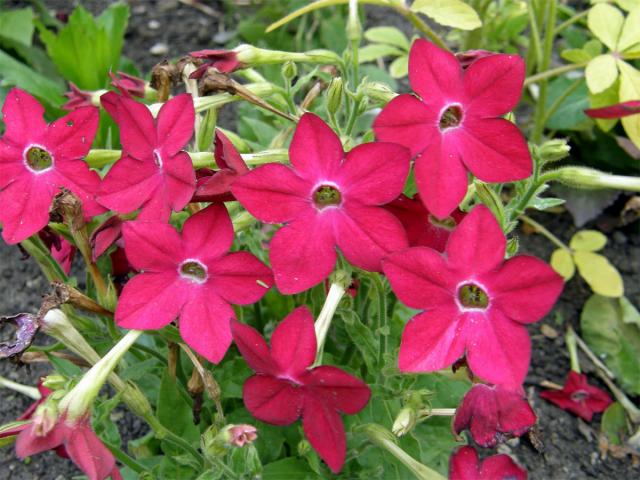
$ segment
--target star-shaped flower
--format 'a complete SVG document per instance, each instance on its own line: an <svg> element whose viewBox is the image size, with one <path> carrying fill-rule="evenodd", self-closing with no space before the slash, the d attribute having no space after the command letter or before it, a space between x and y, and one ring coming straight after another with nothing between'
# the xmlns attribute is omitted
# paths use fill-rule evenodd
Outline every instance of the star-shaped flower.
<svg viewBox="0 0 640 480"><path fill-rule="evenodd" d="M540 397L553 403L559 407L575 414L579 416L587 422L591 421L594 413L599 413L605 411L612 402L612 400L608 393L595 386L589 385L586 375L571 370L568 375L562 390L548 390L540 393Z"/></svg>
<svg viewBox="0 0 640 480"><path fill-rule="evenodd" d="M527 472L523 469L514 463L510 457L504 454L495 455L480 461L477 452L473 447L468 446L464 446L457 449L451 457L449 467L449 480L527 480Z"/></svg>
<svg viewBox="0 0 640 480"><path fill-rule="evenodd" d="M16 244L36 233L49 223L49 211L53 197L64 187L73 192L83 203L83 210L87 218L101 213L105 210L96 203L94 196L100 182L98 174L90 169L82 159L89 152L98 126L99 115L97 107L81 107L48 125L43 121L44 109L30 94L14 87L7 95L2 111L6 130L0 141L0 222L2 226L2 236L8 244Z"/></svg>
<svg viewBox="0 0 640 480"><path fill-rule="evenodd" d="M489 383L507 385L511 388L518 388L524 379L530 360L530 339L524 325L539 320L550 311L563 288L563 280L551 267L535 257L520 255L505 261L506 239L496 219L484 205L475 207L449 236L444 255L428 247L416 247L392 254L383 261L384 272L398 298L409 307L424 310L409 321L403 333L399 356L399 368L406 372L429 372L447 367L466 354L468 365L475 374Z"/></svg>
<svg viewBox="0 0 640 480"><path fill-rule="evenodd" d="M155 222L126 222L122 228L126 254L133 268L141 272L124 285L115 313L115 319L120 327L143 330L162 328L179 317L178 326L183 339L196 351L212 362L220 362L231 342L229 320L236 317L231 304L245 305L257 302L268 291L273 281L270 269L248 252L227 253L234 240L232 223L224 206L214 204L195 214L186 221L180 235L170 224Z"/></svg>
<svg viewBox="0 0 640 480"><path fill-rule="evenodd" d="M525 74L524 61L516 55L496 54L477 59L465 69L454 55L425 40L419 39L412 46L409 59L409 79L413 90L420 98L410 94L399 95L386 106L374 122L373 128L379 140L395 142L410 148L413 156L417 156L415 163L416 182L422 199L429 211L439 218L447 217L459 205L467 190L467 170L484 182L509 182L526 178L532 173L532 162L525 139L514 124L500 117L514 109L520 98Z"/></svg>
<svg viewBox="0 0 640 480"><path fill-rule="evenodd" d="M360 145L345 154L338 136L316 115L307 112L302 117L293 137L289 151L292 168L279 164L268 164L257 168L237 179L232 186L232 193L253 216L267 223L286 223L271 240L270 257L278 289L284 293L298 293L318 284L330 274L336 263L336 245L351 264L369 271L380 271L382 256L407 247L406 234L399 220L381 206L398 197L402 190L409 169L409 151L400 145L378 142Z"/></svg>
<svg viewBox="0 0 640 480"><path fill-rule="evenodd" d="M299 307L291 313L277 326L272 335L270 349L260 334L253 328L234 321L232 325L233 339L248 364L256 373L246 381L243 387L243 399L248 410L256 418L267 423L278 425L289 425L301 417L305 435L315 450L335 473L341 470L346 456L346 437L340 413L356 414L366 406L371 394L369 387L359 379L334 366L319 366L311 368L316 356L316 337L311 312L305 307Z"/></svg>

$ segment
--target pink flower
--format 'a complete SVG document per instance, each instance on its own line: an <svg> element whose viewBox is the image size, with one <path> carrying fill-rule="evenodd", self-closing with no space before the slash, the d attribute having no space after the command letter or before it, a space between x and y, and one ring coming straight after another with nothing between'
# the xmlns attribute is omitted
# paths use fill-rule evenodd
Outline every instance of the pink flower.
<svg viewBox="0 0 640 480"><path fill-rule="evenodd" d="M214 204L190 217L184 224L181 236L171 225L154 222L127 222L123 227L126 254L133 267L142 273L132 278L124 287L115 312L115 319L120 327L136 329L160 329L179 317L179 328L183 339L196 351L212 362L220 362L231 343L230 319L236 318L231 304L245 305L257 302L267 291L273 282L270 270L249 252L228 253L234 238L232 223L224 206Z"/></svg>
<svg viewBox="0 0 640 480"><path fill-rule="evenodd" d="M527 432L536 422L536 416L526 399L518 392L502 388L498 386L490 386L483 384L476 384L466 394L456 412L454 419L454 431L458 434L465 429L469 429L475 442L484 447L494 447L498 441L503 441L512 436L520 436Z"/></svg>
<svg viewBox="0 0 640 480"><path fill-rule="evenodd" d="M481 58L484 58L496 54L496 52L489 51L481 49L474 49L456 53L455 56L458 61L463 69L468 68L472 63Z"/></svg>
<svg viewBox="0 0 640 480"><path fill-rule="evenodd" d="M155 120L146 105L110 92L101 97L103 104L120 127L120 136L123 147L122 157L111 168L102 182L98 195L99 202L110 209L123 214L130 213L140 208L139 220L150 221L168 221L171 211L181 211L190 200L195 190L195 175L190 157L182 149L192 137L194 129L195 113L190 94L181 94L171 99L163 105Z"/></svg>
<svg viewBox="0 0 640 480"><path fill-rule="evenodd" d="M412 88L421 98L408 94L399 95L387 105L374 122L373 129L379 139L398 143L409 147L413 156L417 156L415 163L416 182L422 199L429 211L439 218L447 217L462 200L467 190L467 170L484 182L506 182L525 179L532 173L532 162L525 139L514 124L500 117L513 109L520 99L525 73L524 63L520 57L513 55L496 54L477 59L465 71L454 55L425 40L420 39L415 41L410 52L409 65L409 77Z"/></svg>
<svg viewBox="0 0 640 480"><path fill-rule="evenodd" d="M92 251L92 258L94 262L114 244L118 243L121 247L122 229L124 222L118 215L114 215L105 221L92 232L90 239L90 244Z"/></svg>
<svg viewBox="0 0 640 480"><path fill-rule="evenodd" d="M248 365L257 373L245 381L243 388L243 398L246 407L253 416L262 421L276 425L289 425L301 417L305 435L314 449L335 473L340 471L345 460L346 450L346 437L340 414L355 414L364 408L370 397L370 389L365 383L340 369L332 366L321 366L310 368L316 356L316 337L311 312L304 306L294 310L277 326L271 336L271 349L255 329L237 322L232 322L233 339Z"/></svg>
<svg viewBox="0 0 640 480"><path fill-rule="evenodd" d="M568 375L564 386L562 390L548 390L540 393L540 397L553 403L559 407L575 414L579 416L587 422L591 421L594 413L599 413L605 411L612 402L611 398L608 393L594 386L588 384L586 375L578 373L572 370Z"/></svg>
<svg viewBox="0 0 640 480"><path fill-rule="evenodd" d="M392 202L388 204L385 208L396 216L400 221L406 230L410 246L426 246L434 249L440 252L444 251L446 243L452 230L462 219L465 215L461 210L457 209L453 212L451 216L443 220L439 220L432 216L426 208L417 193L413 198L402 195Z"/></svg>
<svg viewBox="0 0 640 480"><path fill-rule="evenodd" d="M380 271L382 258L390 252L407 247L406 235L399 221L380 206L390 202L401 193L409 169L409 153L405 148L395 144L374 142L357 146L345 155L339 137L315 114L307 113L302 116L288 151L293 168L278 164L268 164L255 169L236 180L232 187L233 194L252 215L267 223L287 223L274 236L271 242L270 257L277 285L280 291L287 294L301 292L319 283L330 274L336 263L336 245L351 264L369 271Z"/></svg>
<svg viewBox="0 0 640 480"><path fill-rule="evenodd" d="M464 446L457 449L451 457L449 467L449 480L527 480L527 472L513 462L509 456L502 454L492 456L480 461L477 453L473 447L468 446Z"/></svg>
<svg viewBox="0 0 640 480"><path fill-rule="evenodd" d="M197 184L196 192L192 201L197 202L209 202L230 201L235 200L230 189L235 180L249 171L249 169L242 158L240 154L230 140L218 129L215 130L215 144L214 157L219 170L215 171L208 169L200 169Z"/></svg>
<svg viewBox="0 0 640 480"><path fill-rule="evenodd" d="M97 129L99 116L97 107L81 107L47 126L43 118L44 109L31 95L15 87L7 95L2 111L6 130L0 141L0 222L3 226L2 235L7 243L14 244L26 239L46 226L49 221L49 209L53 198L63 186L71 191L82 201L85 214L87 218L105 211L95 202L93 194L101 181L97 173L90 170L82 158L89 152Z"/></svg>
<svg viewBox="0 0 640 480"><path fill-rule="evenodd" d="M37 409L47 398L53 391L49 389L42 384L43 378L40 378L37 387L40 393L41 398L32 403L23 414L16 419L16 422L28 421L29 422L12 426L9 423L9 428L0 427L0 439L14 436L18 434L23 430L30 428L32 422L32 418Z"/></svg>
<svg viewBox="0 0 640 480"><path fill-rule="evenodd" d="M77 108L93 106L92 100L93 92L81 90L73 83L69 81L70 91L64 93L64 95L68 100L61 108L67 111L73 111L77 109Z"/></svg>
<svg viewBox="0 0 640 480"><path fill-rule="evenodd" d="M110 477L115 480L122 478L117 468L114 456L104 445L91 428L88 415L76 421L69 421L65 415L61 415L54 424L45 426L41 422L35 421L21 431L16 439L16 453L21 459L49 450L55 450L62 456L68 456L87 476L91 480L102 480Z"/></svg>
<svg viewBox="0 0 640 480"><path fill-rule="evenodd" d="M504 261L506 239L497 221L485 205L475 207L462 221L450 236L443 256L431 248L418 247L391 254L383 262L384 271L399 299L409 307L426 310L411 319L404 329L399 354L399 369L406 372L431 372L447 367L466 354L468 365L475 374L487 382L517 388L524 381L530 358L530 340L525 325L540 319L549 312L563 288L563 280L551 267L535 257L520 255Z"/></svg>
<svg viewBox="0 0 640 480"><path fill-rule="evenodd" d="M222 73L230 73L242 67L242 65L237 58L236 52L228 50L218 49L207 49L191 52L190 51L190 56L204 61L203 65L196 69L190 76L191 79L197 79L201 78L208 68L213 67Z"/></svg>
<svg viewBox="0 0 640 480"><path fill-rule="evenodd" d="M115 74L109 71L109 74L112 80L110 84L121 92L122 95L127 96L133 96L141 98L145 98L145 87L146 85L144 80L134 76L119 71Z"/></svg>
<svg viewBox="0 0 640 480"><path fill-rule="evenodd" d="M233 425L229 427L228 432L229 437L228 439L228 443L238 447L242 447L246 444L250 444L254 442L257 438L257 430L255 426L244 424L238 425Z"/></svg>
<svg viewBox="0 0 640 480"><path fill-rule="evenodd" d="M640 100L633 101L629 101L608 106L599 108L586 109L585 114L592 118L609 119L621 118L632 115L640 114Z"/></svg>

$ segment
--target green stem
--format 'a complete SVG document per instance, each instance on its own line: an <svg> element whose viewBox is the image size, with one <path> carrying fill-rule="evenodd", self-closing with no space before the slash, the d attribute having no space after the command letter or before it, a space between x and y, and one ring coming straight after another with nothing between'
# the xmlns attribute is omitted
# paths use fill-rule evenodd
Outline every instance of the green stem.
<svg viewBox="0 0 640 480"><path fill-rule="evenodd" d="M574 15L567 20L563 22L555 28L554 35L558 35L568 27L572 25L588 15L590 9L586 9L581 12Z"/></svg>
<svg viewBox="0 0 640 480"><path fill-rule="evenodd" d="M554 235L547 229L539 223L534 220L526 215L522 214L519 218L526 223L532 226L536 231L544 236L557 246L560 248L570 251L570 248L557 237Z"/></svg>
<svg viewBox="0 0 640 480"><path fill-rule="evenodd" d="M407 7L398 5L394 5L394 9L403 16L417 29L433 42L441 48L448 51L449 49L442 39L415 13Z"/></svg>
<svg viewBox="0 0 640 480"><path fill-rule="evenodd" d="M192 455L198 462L201 466L203 463L203 458L196 448L195 448L188 442L175 434L163 425L160 422L155 416L148 414L144 418L153 430L157 438L168 442L184 450Z"/></svg>
<svg viewBox="0 0 640 480"><path fill-rule="evenodd" d="M378 335L383 335L382 331L387 324L387 299L384 285L379 274L373 272L370 276L371 280L377 295L378 319ZM383 361L384 355L387 351L388 335L384 335L384 341L380 341L379 345L378 360L380 365L383 365Z"/></svg>
<svg viewBox="0 0 640 480"><path fill-rule="evenodd" d="M324 304L320 313L314 324L317 342L317 348L316 359L314 365L320 365L322 362L322 357L327 334L336 310L346 290L346 282L340 281L333 281L331 285ZM344 275L340 272L336 272L336 277L344 278Z"/></svg>
<svg viewBox="0 0 640 480"><path fill-rule="evenodd" d="M527 0L527 10L529 19L530 37L530 45L527 54L527 64L528 66L527 71L531 68L535 66L539 67L542 62L542 53L539 28L535 10L533 4L533 0Z"/></svg>
<svg viewBox="0 0 640 480"><path fill-rule="evenodd" d="M138 462L130 456L124 452L118 447L102 440L105 445L112 453L117 460L124 465L128 467L132 470L137 473L147 472L148 470L145 466Z"/></svg>
<svg viewBox="0 0 640 480"><path fill-rule="evenodd" d="M587 62L583 63L564 65L538 73L534 75L527 77L524 82L525 87L538 82L544 81L548 79L565 73L583 68L587 65Z"/></svg>
<svg viewBox="0 0 640 480"><path fill-rule="evenodd" d="M542 54L542 60L539 71L548 71L553 51L554 32L557 15L557 0L547 0L547 11L545 29L545 36ZM534 119L535 123L531 139L533 143L540 143L544 131L545 123L545 112L548 89L548 82L545 78L540 84L539 95L537 99Z"/></svg>
<svg viewBox="0 0 640 480"><path fill-rule="evenodd" d="M565 343L567 347L569 353L570 359L571 370L579 374L581 373L580 365L579 363L577 347L576 334L572 327L569 327L565 335Z"/></svg>

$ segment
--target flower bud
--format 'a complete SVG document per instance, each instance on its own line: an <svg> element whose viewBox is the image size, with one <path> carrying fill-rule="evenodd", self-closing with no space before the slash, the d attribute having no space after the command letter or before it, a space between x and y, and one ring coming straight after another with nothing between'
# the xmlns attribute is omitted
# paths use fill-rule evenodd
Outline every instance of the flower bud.
<svg viewBox="0 0 640 480"><path fill-rule="evenodd" d="M568 156L571 148L568 144L566 139L553 139L544 143L539 147L537 152L542 163L553 162L558 161Z"/></svg>
<svg viewBox="0 0 640 480"><path fill-rule="evenodd" d="M567 185L579 188L608 188L635 191L640 191L640 177L623 176L607 174L591 168L583 167L563 167L551 173L553 178Z"/></svg>
<svg viewBox="0 0 640 480"><path fill-rule="evenodd" d="M98 355L79 332L71 323L65 314L60 309L52 309L45 314L41 321L41 328L47 334L58 340L75 353L90 363L96 363L100 358Z"/></svg>
<svg viewBox="0 0 640 480"><path fill-rule="evenodd" d="M311 451L311 446L308 440L304 439L299 442L297 447L298 455L302 457L303 457L310 453Z"/></svg>
<svg viewBox="0 0 640 480"><path fill-rule="evenodd" d="M297 68L296 64L292 61L287 61L283 66L281 72L286 81L290 82L291 81L297 76Z"/></svg>
<svg viewBox="0 0 640 480"><path fill-rule="evenodd" d="M327 91L326 107L328 112L332 115L336 114L340 108L342 104L343 94L343 82L341 77L336 77L332 79Z"/></svg>
<svg viewBox="0 0 640 480"><path fill-rule="evenodd" d="M363 93L371 99L381 103L386 104L398 95L389 86L384 83L380 82L367 82L363 88Z"/></svg>
<svg viewBox="0 0 640 480"><path fill-rule="evenodd" d="M127 383L123 391L122 398L123 401L133 413L142 418L145 418L152 413L152 408L147 398L137 386L131 383Z"/></svg>
<svg viewBox="0 0 640 480"><path fill-rule="evenodd" d="M404 435L410 432L415 426L417 422L417 414L414 408L408 407L404 407L400 412L396 418L392 427L392 433L399 437Z"/></svg>
<svg viewBox="0 0 640 480"><path fill-rule="evenodd" d="M241 424L239 425L226 425L221 432L227 444L232 446L241 447L245 446L246 444L250 444L257 439L257 430L254 426L246 424Z"/></svg>
<svg viewBox="0 0 640 480"><path fill-rule="evenodd" d="M32 418L33 420L32 432L37 436L44 437L53 429L57 422L58 418L58 409L56 403L53 401L46 401L46 402L38 406Z"/></svg>
<svg viewBox="0 0 640 480"><path fill-rule="evenodd" d="M45 377L42 381L42 386L43 386L51 390L58 390L64 387L67 383L67 379L63 376L54 374L55 375L49 375Z"/></svg>

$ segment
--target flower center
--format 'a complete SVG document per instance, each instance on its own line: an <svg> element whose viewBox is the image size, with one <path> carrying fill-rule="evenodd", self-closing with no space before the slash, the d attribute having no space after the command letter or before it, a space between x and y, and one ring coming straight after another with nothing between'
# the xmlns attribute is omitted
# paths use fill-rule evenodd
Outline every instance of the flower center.
<svg viewBox="0 0 640 480"><path fill-rule="evenodd" d="M188 260L181 265L179 271L181 276L186 279L193 281L197 283L204 283L207 278L207 270L205 266L198 261L194 260Z"/></svg>
<svg viewBox="0 0 640 480"><path fill-rule="evenodd" d="M339 190L333 186L329 185L322 185L318 188L317 188L313 195L313 199L316 206L321 209L326 207L331 206L339 205L342 200L341 194Z"/></svg>
<svg viewBox="0 0 640 480"><path fill-rule="evenodd" d="M458 291L458 298L461 305L466 308L483 309L487 308L489 301L488 297L485 291L475 284L470 283L461 286Z"/></svg>
<svg viewBox="0 0 640 480"><path fill-rule="evenodd" d="M583 390L577 390L570 395L571 400L577 403L579 403L585 400L589 397L589 393Z"/></svg>
<svg viewBox="0 0 640 480"><path fill-rule="evenodd" d="M443 112L440 118L439 123L439 127L441 131L442 131L459 126L462 120L463 114L461 107L458 105L451 105Z"/></svg>
<svg viewBox="0 0 640 480"><path fill-rule="evenodd" d="M31 146L27 151L25 156L25 160L28 167L35 172L39 172L47 169L51 167L53 163L53 159L50 153L44 149L40 147L36 146Z"/></svg>

